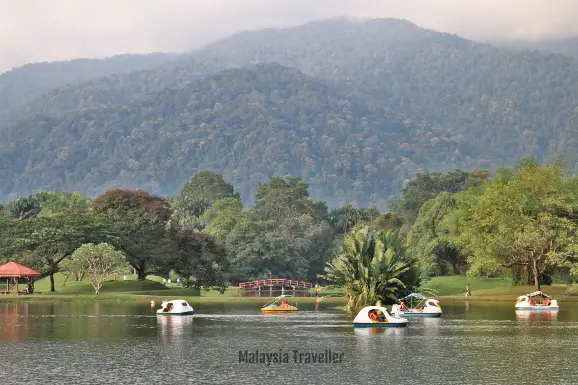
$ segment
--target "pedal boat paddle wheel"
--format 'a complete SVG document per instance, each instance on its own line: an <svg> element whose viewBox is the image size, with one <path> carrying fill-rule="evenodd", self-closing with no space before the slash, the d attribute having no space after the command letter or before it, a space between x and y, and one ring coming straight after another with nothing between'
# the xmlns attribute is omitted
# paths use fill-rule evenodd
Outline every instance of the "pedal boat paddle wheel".
<svg viewBox="0 0 578 385"><path fill-rule="evenodd" d="M355 328L366 328L389 327L403 327L407 326L408 320L405 318L397 317L389 313L385 307L377 306L369 306L362 309L354 319L353 323Z"/></svg>
<svg viewBox="0 0 578 385"><path fill-rule="evenodd" d="M516 299L515 310L545 311L545 310L554 311L559 310L559 306L557 300L553 299L549 296L541 291L535 291L535 292L520 296Z"/></svg>

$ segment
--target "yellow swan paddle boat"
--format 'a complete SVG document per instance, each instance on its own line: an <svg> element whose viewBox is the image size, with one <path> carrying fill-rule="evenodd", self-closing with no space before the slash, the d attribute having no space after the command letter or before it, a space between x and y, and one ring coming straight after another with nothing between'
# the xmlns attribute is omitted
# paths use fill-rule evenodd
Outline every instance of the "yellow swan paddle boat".
<svg viewBox="0 0 578 385"><path fill-rule="evenodd" d="M291 295L282 295L277 297L263 306L261 310L265 313L293 312L299 311L297 307L289 304L289 302L283 298L292 297Z"/></svg>

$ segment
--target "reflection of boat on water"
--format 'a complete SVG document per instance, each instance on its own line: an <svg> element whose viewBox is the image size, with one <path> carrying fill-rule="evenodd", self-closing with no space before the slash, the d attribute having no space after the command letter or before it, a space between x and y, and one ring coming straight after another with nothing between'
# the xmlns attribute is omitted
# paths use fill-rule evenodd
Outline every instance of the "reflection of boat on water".
<svg viewBox="0 0 578 385"><path fill-rule="evenodd" d="M545 321L553 320L557 320L558 316L558 310L546 310L537 312L524 310L516 310L515 312L517 320L522 321L547 320Z"/></svg>
<svg viewBox="0 0 578 385"><path fill-rule="evenodd" d="M399 336L406 331L403 328L399 327L388 328L384 327L354 327L354 334L360 336L386 335L387 336Z"/></svg>
<svg viewBox="0 0 578 385"><path fill-rule="evenodd" d="M407 326L408 320L404 318L394 316L389 314L386 308L379 306L369 306L362 309L355 318L353 322L355 328L366 328L389 327L403 327Z"/></svg>
<svg viewBox="0 0 578 385"><path fill-rule="evenodd" d="M516 311L555 311L559 310L559 308L557 300L553 299L549 296L541 291L535 291L535 292L518 297L516 301L515 308ZM538 301L534 300L538 298Z"/></svg>
<svg viewBox="0 0 578 385"><path fill-rule="evenodd" d="M172 336L172 337L182 335L191 330L191 326L193 325L193 321L195 317L157 317L157 322L160 327L160 330L163 335Z"/></svg>
<svg viewBox="0 0 578 385"><path fill-rule="evenodd" d="M399 316L408 317L440 317L443 312L439 301L433 298L427 298L419 293L412 293L400 300L400 305L396 304L392 306L392 313Z"/></svg>
<svg viewBox="0 0 578 385"><path fill-rule="evenodd" d="M174 315L179 316L192 315L196 314L194 310L185 300L179 299L180 300L164 301L161 304L161 309L156 310L157 315Z"/></svg>
<svg viewBox="0 0 578 385"><path fill-rule="evenodd" d="M285 298L292 297L291 295L282 295L277 297L271 301L265 304L262 308L262 312L268 313L285 312L294 312L298 311L297 305L295 302L295 306L291 305Z"/></svg>

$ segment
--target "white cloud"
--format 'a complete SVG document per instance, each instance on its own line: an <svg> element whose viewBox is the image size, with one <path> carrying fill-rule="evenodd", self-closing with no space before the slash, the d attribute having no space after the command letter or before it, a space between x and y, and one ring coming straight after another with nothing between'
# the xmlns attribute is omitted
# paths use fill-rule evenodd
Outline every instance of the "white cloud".
<svg viewBox="0 0 578 385"><path fill-rule="evenodd" d="M30 62L58 60L79 57L102 57L116 54L161 51L186 51L243 29L292 26L312 20L340 16L406 18L421 26L477 39L509 38L532 39L578 35L578 24L573 20L578 11L578 1L573 0L315 0L78 0L5 0L0 3L0 71Z"/></svg>

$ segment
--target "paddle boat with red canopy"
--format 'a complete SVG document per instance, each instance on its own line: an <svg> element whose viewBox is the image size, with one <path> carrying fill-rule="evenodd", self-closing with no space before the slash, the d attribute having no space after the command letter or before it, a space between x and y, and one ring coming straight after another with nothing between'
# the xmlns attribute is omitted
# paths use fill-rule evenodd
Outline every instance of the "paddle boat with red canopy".
<svg viewBox="0 0 578 385"><path fill-rule="evenodd" d="M553 299L549 296L541 291L537 291L518 297L515 306L515 310L537 310L541 311L548 310L552 311L559 310L559 306L557 300Z"/></svg>

